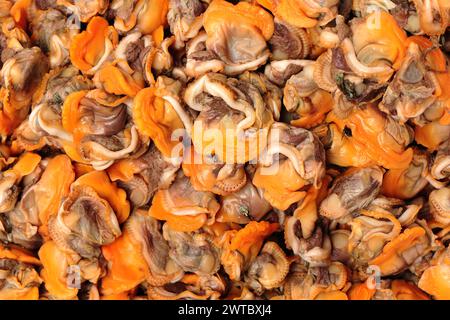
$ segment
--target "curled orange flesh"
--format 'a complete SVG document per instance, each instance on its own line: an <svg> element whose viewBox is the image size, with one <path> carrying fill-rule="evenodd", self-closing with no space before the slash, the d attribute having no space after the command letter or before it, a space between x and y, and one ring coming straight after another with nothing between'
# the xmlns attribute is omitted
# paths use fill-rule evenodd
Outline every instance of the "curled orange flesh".
<svg viewBox="0 0 450 320"><path fill-rule="evenodd" d="M134 174L139 173L141 169L136 163L133 159L120 159L107 169L108 174L111 180L114 181L119 180L123 181L127 181L131 180Z"/></svg>
<svg viewBox="0 0 450 320"><path fill-rule="evenodd" d="M400 256L403 252L417 243L418 239L426 235L426 231L420 227L413 227L406 230L387 244L385 245L381 254L369 262L370 265L375 265L379 267L381 271L382 275L390 274L395 271L396 265L397 260L401 259Z"/></svg>
<svg viewBox="0 0 450 320"><path fill-rule="evenodd" d="M178 140L172 138L172 133L178 129L184 128L183 124L181 120L173 107L167 103L160 97L156 95L156 89L152 87L141 90L136 96L134 100L133 113L133 118L137 128L142 134L150 137L154 142L156 146L164 156L172 156L172 149L179 144Z"/></svg>
<svg viewBox="0 0 450 320"><path fill-rule="evenodd" d="M433 266L432 266L425 270L420 279L419 284L418 284L420 288L428 293L438 300L450 300L450 283L448 280L450 277L450 264Z"/></svg>
<svg viewBox="0 0 450 320"><path fill-rule="evenodd" d="M69 267L68 256L63 251L59 249L53 241L48 241L42 245L39 251L39 256L41 263L42 261L43 268L41 272L41 276L45 283L45 287L51 295L59 299L71 299L75 298L78 292L78 289L74 287L70 287L70 279L67 279L68 265Z"/></svg>
<svg viewBox="0 0 450 320"><path fill-rule="evenodd" d="M213 189L216 182L216 178L212 172L214 165L209 164L202 161L198 164L197 161L184 161L182 165L183 171L186 176L190 178L191 183L196 190L209 191L213 192ZM191 154L193 160L195 156L195 151L191 147Z"/></svg>
<svg viewBox="0 0 450 320"><path fill-rule="evenodd" d="M150 34L152 33L166 24L166 18L168 10L169 2L168 0L145 0L146 4L143 11L139 13L137 25L140 31L144 34Z"/></svg>
<svg viewBox="0 0 450 320"><path fill-rule="evenodd" d="M356 148L362 151L371 159L378 164L388 169L399 169L407 167L411 161L413 156L413 150L409 148L405 150L394 141L383 141L381 135L385 133L385 126L386 120L380 111L370 104L365 108L354 112L345 119L340 119L331 112L328 116L328 121L335 123L341 132L347 127L351 129L352 135L350 141L354 144Z"/></svg>
<svg viewBox="0 0 450 320"><path fill-rule="evenodd" d="M0 245L0 259L10 259L19 261L27 264L31 264L35 265L40 266L41 264L40 260L35 257L29 252L28 253L25 249L15 246L9 246L7 247L1 244Z"/></svg>
<svg viewBox="0 0 450 320"><path fill-rule="evenodd" d="M86 89L81 91L73 92L68 96L64 102L62 109L62 125L65 130L73 135L73 141L63 141L62 143L65 153L73 160L77 162L83 163L87 163L79 152L77 146L80 141L84 135L86 129L80 122L80 101L85 97L88 92Z"/></svg>
<svg viewBox="0 0 450 320"><path fill-rule="evenodd" d="M106 172L102 171L93 171L85 174L78 178L73 184L74 186L79 185L84 185L92 187L97 193L100 197L108 201L111 206L116 214L119 223L125 222L128 217L130 213L130 207L129 203L127 199L126 192L122 189L117 187L115 183L111 182Z"/></svg>
<svg viewBox="0 0 450 320"><path fill-rule="evenodd" d="M76 177L77 178L87 173L91 172L95 170L91 165L89 165L82 163L74 163L73 165Z"/></svg>
<svg viewBox="0 0 450 320"><path fill-rule="evenodd" d="M144 281L148 272L148 266L140 251L140 246L132 241L129 231L125 228L121 236L112 243L102 247L102 251L103 255L108 262L108 274L102 279L101 292L105 295L112 295L124 293L134 288L142 282Z"/></svg>
<svg viewBox="0 0 450 320"><path fill-rule="evenodd" d="M116 66L112 64L108 64L101 68L96 74L96 78L101 84L107 92L112 94L119 95L126 95L130 97L134 97L143 87L143 83L139 83L130 75L121 70Z"/></svg>
<svg viewBox="0 0 450 320"><path fill-rule="evenodd" d="M152 204L149 210L149 215L159 220L166 220L170 228L177 231L188 232L194 231L199 229L205 224L207 220L207 216L205 213L201 213L194 215L183 215L183 216L171 214L164 206L164 199L163 201L164 194L162 190L159 190L155 195L152 200Z"/></svg>
<svg viewBox="0 0 450 320"><path fill-rule="evenodd" d="M385 59L391 62L393 70L398 70L402 63L406 54L406 48L405 43L407 39L405 31L400 28L393 16L382 10L374 12L364 19L364 23L358 24L356 28L352 28L353 34L352 38L355 50L357 53L369 45L379 45L379 49Z"/></svg>
<svg viewBox="0 0 450 320"><path fill-rule="evenodd" d="M333 105L333 99L331 94L323 90L317 90L310 96L311 102L313 106L313 111L303 116L303 115L298 119L290 121L293 126L305 128L310 128L315 126L321 123L325 118L327 113L332 109Z"/></svg>
<svg viewBox="0 0 450 320"><path fill-rule="evenodd" d="M240 2L235 5L223 0L213 0L204 14L203 26L208 35L212 35L225 23L233 23L239 25L253 25L259 30L266 40L270 39L274 31L274 24L273 19L269 13L257 5L246 2Z"/></svg>
<svg viewBox="0 0 450 320"><path fill-rule="evenodd" d="M429 298L426 294L413 284L403 280L393 280L391 286L393 292L398 300L429 300Z"/></svg>
<svg viewBox="0 0 450 320"><path fill-rule="evenodd" d="M252 181L255 186L264 190L264 197L272 206L280 210L285 210L292 204L299 201L305 197L306 193L305 191L298 191L305 185L305 181L298 175L290 161L283 161L280 165L275 174L264 174L264 168L258 168L254 176Z"/></svg>
<svg viewBox="0 0 450 320"><path fill-rule="evenodd" d="M426 147L431 151L436 150L442 142L446 141L450 132L450 125L443 125L439 123L435 122L431 122L421 126L416 126L414 130L415 134L415 138L416 142Z"/></svg>
<svg viewBox="0 0 450 320"><path fill-rule="evenodd" d="M75 131L80 129L78 125L79 121L79 108L80 102L86 95L88 91L84 90L82 91L78 91L70 94L66 99L63 105L62 112L62 124L64 129L71 133L75 133Z"/></svg>
<svg viewBox="0 0 450 320"><path fill-rule="evenodd" d="M252 221L237 232L231 241L229 249L232 250L237 250L246 256L258 253L263 243L264 239L276 231L279 227L278 223L271 223L264 221L258 222Z"/></svg>
<svg viewBox="0 0 450 320"><path fill-rule="evenodd" d="M349 301L350 300L371 300L374 295L376 291L376 289L368 286L366 281L363 283L354 284L348 292Z"/></svg>
<svg viewBox="0 0 450 320"><path fill-rule="evenodd" d="M116 26L120 26L121 30L125 29L127 31L131 30L135 25L139 31L144 34L151 34L166 24L167 20L166 18L168 10L169 2L168 0L140 0L138 1L134 1L135 3L133 11L129 17L125 20L120 17L116 17L115 24Z"/></svg>
<svg viewBox="0 0 450 320"><path fill-rule="evenodd" d="M207 159L206 159L194 151L194 147L187 152L189 156L185 158L182 164L182 168L185 175L190 178L190 182L195 190L212 192L221 195L226 195L232 193L227 187L221 189L218 185L221 181L225 185L231 186L228 188L240 188L246 181L246 176L241 168L240 173L236 174L232 177L228 177L219 181L215 172L217 166L211 163L208 163Z"/></svg>
<svg viewBox="0 0 450 320"><path fill-rule="evenodd" d="M275 16L291 25L301 28L311 28L317 25L318 21L315 19L308 16L301 8L301 0L257 0L258 3L266 8L272 12Z"/></svg>
<svg viewBox="0 0 450 320"><path fill-rule="evenodd" d="M99 60L104 53L105 47L105 41L111 32L113 46L117 43L118 39L117 31L112 27L109 26L107 21L101 17L95 16L90 21L85 31L73 37L70 47L70 57L72 64L82 71L84 72L88 71L97 64Z"/></svg>
<svg viewBox="0 0 450 320"><path fill-rule="evenodd" d="M331 163L344 167L354 166L355 167L366 167L375 164L367 154L361 149L362 145L353 143L351 137L348 137L341 133L337 126L333 123L329 124L329 129L332 133L333 139L330 149L327 150L327 160Z"/></svg>
<svg viewBox="0 0 450 320"><path fill-rule="evenodd" d="M27 153L22 154L19 159L17 163L13 166L12 170L18 174L21 177L31 174L36 168L41 160L41 157L37 154L29 152L25 152Z"/></svg>
<svg viewBox="0 0 450 320"><path fill-rule="evenodd" d="M42 225L40 232L46 234L46 228L49 218L57 213L60 205L63 198L67 196L69 192L69 187L74 180L75 174L70 159L65 155L59 155L49 160L48 164L39 181L33 186L35 198L36 199L35 204L39 213L39 219Z"/></svg>

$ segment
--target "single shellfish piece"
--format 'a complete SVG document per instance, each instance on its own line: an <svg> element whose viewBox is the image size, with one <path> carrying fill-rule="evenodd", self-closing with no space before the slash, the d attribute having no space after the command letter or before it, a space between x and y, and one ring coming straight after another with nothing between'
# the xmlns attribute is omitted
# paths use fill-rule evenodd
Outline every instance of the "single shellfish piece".
<svg viewBox="0 0 450 320"><path fill-rule="evenodd" d="M418 226L413 226L408 228L387 244L385 245L381 254L369 262L370 265L374 265L379 267L382 276L397 274L408 267L418 258L427 253L430 249L431 244L425 229Z"/></svg>
<svg viewBox="0 0 450 320"><path fill-rule="evenodd" d="M121 231L115 214L108 202L100 197L93 188L86 186L72 185L71 192L61 206L58 214L50 219L48 227L50 236L60 248L69 252L75 252L85 258L99 257L100 253L100 247L114 241L116 237L120 236Z"/></svg>
<svg viewBox="0 0 450 320"><path fill-rule="evenodd" d="M218 213L216 220L220 222L230 222L242 224L248 223L252 220L260 221L272 208L268 201L264 199L263 192L254 186L251 181L247 181L245 185L239 190L228 195L221 197L221 207Z"/></svg>
<svg viewBox="0 0 450 320"><path fill-rule="evenodd" d="M25 191L19 203L19 209L23 214L27 222L39 228L39 232L44 236L48 236L48 232L47 228L50 217L56 215L58 211L63 198L69 194L70 185L74 181L75 175L70 159L65 155L58 155L50 159L38 182Z"/></svg>
<svg viewBox="0 0 450 320"><path fill-rule="evenodd" d="M252 181L255 186L264 190L264 196L274 208L281 210L286 210L289 206L305 197L306 192L300 190L306 185L311 184L315 186L320 186L320 183L325 173L324 169L325 153L322 145L318 138L312 133L305 129L292 127L283 123L276 122L272 125L269 137L269 143L267 149L259 161L258 166Z"/></svg>
<svg viewBox="0 0 450 320"><path fill-rule="evenodd" d="M161 286L167 283L177 281L183 276L183 272L180 268L169 256L169 247L160 231L158 221L150 216L143 210L136 210L127 221L122 231L122 235L112 243L102 247L102 252L108 263L108 274L103 278L101 292L106 295L117 294L131 290L146 280L152 285L157 286Z"/></svg>
<svg viewBox="0 0 450 320"><path fill-rule="evenodd" d="M115 17L114 23L114 27L122 33L126 33L134 28L144 34L151 34L156 32L166 24L167 20L167 15L169 4L169 0L153 0L131 1L126 2L119 0L113 0L110 6Z"/></svg>
<svg viewBox="0 0 450 320"><path fill-rule="evenodd" d="M274 22L274 32L269 42L272 53L272 59L277 60L300 59L305 59L309 55L312 44L309 36L305 29L293 26L275 17Z"/></svg>
<svg viewBox="0 0 450 320"><path fill-rule="evenodd" d="M316 1L286 0L275 1L273 0L258 0L257 2L272 12L280 20L300 28L311 28L317 25L322 26L333 20L336 15L336 9L337 1L330 1L323 3L317 3Z"/></svg>
<svg viewBox="0 0 450 320"><path fill-rule="evenodd" d="M238 281L257 256L260 250L263 245L264 239L276 231L280 226L276 223L271 223L264 221L258 222L252 221L238 231L234 230L225 232L218 241L222 249L221 259L221 263L231 280Z"/></svg>
<svg viewBox="0 0 450 320"><path fill-rule="evenodd" d="M273 122L272 108L264 98L264 92L245 78L236 79L227 77L216 73L209 73L190 83L185 90L184 99L188 106L192 109L200 112L193 124L191 135L194 147L197 153L207 156L214 155L221 163L244 163L259 157L266 145L270 127Z"/></svg>
<svg viewBox="0 0 450 320"><path fill-rule="evenodd" d="M39 296L39 285L43 282L35 268L41 266L41 262L29 252L18 247L11 245L6 246L0 245L0 279L3 284L0 290L0 299L5 300L38 300Z"/></svg>
<svg viewBox="0 0 450 320"><path fill-rule="evenodd" d="M43 266L41 272L41 276L44 281L46 288L52 296L61 299L72 299L76 297L79 289L70 286L70 281L67 280L69 266L74 262L71 260L70 255L66 253L57 246L55 242L51 241L46 241L41 247L38 254Z"/></svg>
<svg viewBox="0 0 450 320"><path fill-rule="evenodd" d="M437 252L431 263L431 266L425 270L421 276L418 284L419 288L431 295L436 299L442 300L446 300L450 299L450 283L448 280L450 276L450 261L449 248Z"/></svg>
<svg viewBox="0 0 450 320"><path fill-rule="evenodd" d="M211 237L205 233L192 233L176 231L170 228L169 224L165 223L163 227L163 237L168 243L170 249L169 256L186 272L193 272L199 275L211 275L217 272L220 267L220 252L218 247L213 242Z"/></svg>
<svg viewBox="0 0 450 320"><path fill-rule="evenodd" d="M200 155L190 148L183 160L182 167L185 175L190 178L193 188L199 191L207 191L222 195L228 195L241 189L245 184L247 180L247 177L242 164L216 164L214 159Z"/></svg>
<svg viewBox="0 0 450 320"><path fill-rule="evenodd" d="M321 267L329 265L332 251L332 243L326 231L327 231L326 227L320 219L314 224L314 228L309 236L302 236L302 229L301 220L292 216L286 218L284 225L284 236L286 247L290 249L313 267Z"/></svg>
<svg viewBox="0 0 450 320"><path fill-rule="evenodd" d="M445 187L445 188L434 190L430 193L429 198L430 212L432 216L435 221L444 225L450 225L450 187Z"/></svg>
<svg viewBox="0 0 450 320"><path fill-rule="evenodd" d="M322 202L320 206L320 214L332 220L340 219L341 220L350 218L352 213L369 205L372 200L377 196L380 189L383 177L383 171L378 167L368 167L366 168L350 168L343 174L334 181L327 197Z"/></svg>
<svg viewBox="0 0 450 320"><path fill-rule="evenodd" d="M33 95L38 88L45 74L48 70L49 66L48 58L44 55L39 47L34 47L21 50L5 61L1 70L0 75L3 85L0 90L0 135L9 135L26 117L29 111L30 106L32 102Z"/></svg>
<svg viewBox="0 0 450 320"><path fill-rule="evenodd" d="M404 168L409 165L413 157L413 149L407 147L413 139L412 130L406 125L402 125L389 116L384 115L376 106L370 104L354 111L344 119L340 119L333 111L328 114L327 121L335 123L341 132L350 131L351 136L346 139L350 140L357 152L366 154L368 158L379 165L389 169L397 169Z"/></svg>
<svg viewBox="0 0 450 320"><path fill-rule="evenodd" d="M426 177L428 169L429 161L427 154L419 151L420 150L415 150L411 163L407 167L400 169L391 169L386 172L383 177L383 182L381 192L386 196L399 199L410 199L416 196L428 183Z"/></svg>
<svg viewBox="0 0 450 320"><path fill-rule="evenodd" d="M197 230L206 224L210 225L214 222L216 214L220 207L213 194L209 192L196 191L192 186L188 178L179 172L178 176L168 189L164 190L159 190L155 195L152 201L152 204L149 210L149 215L159 220L165 220L173 230L185 232L193 231Z"/></svg>
<svg viewBox="0 0 450 320"><path fill-rule="evenodd" d="M108 93L120 96L125 95L131 97L135 97L140 90L144 88L144 83L143 79L135 78L126 70L120 67L120 65L113 63L105 63L95 74L94 78L94 82L97 88L103 89Z"/></svg>
<svg viewBox="0 0 450 320"><path fill-rule="evenodd" d="M366 266L368 262L379 255L386 243L392 240L400 234L401 230L401 224L391 213L380 209L377 211L361 210L361 215L348 222L351 227L351 234L348 240L348 252L353 256L353 262L355 266Z"/></svg>
<svg viewBox="0 0 450 320"><path fill-rule="evenodd" d="M168 188L175 178L180 164L164 157L154 144L152 144L144 154L136 158L129 158L116 161L112 166L107 169L108 174L111 180L116 182L118 186L126 191L130 204L137 208L141 207L147 204L158 190Z"/></svg>
<svg viewBox="0 0 450 320"><path fill-rule="evenodd" d="M126 221L130 213L130 206L128 201L126 195L125 191L117 186L116 183L112 182L104 171L92 171L83 175L76 180L72 185L74 187L78 186L82 187L86 186L92 188L97 194L101 198L106 200L111 207L114 213L117 218L118 223L122 223Z"/></svg>
<svg viewBox="0 0 450 320"><path fill-rule="evenodd" d="M230 75L235 75L243 72L247 70L255 70L267 60L270 54L267 45L266 41L270 39L274 30L274 24L272 16L259 6L248 2L239 2L235 5L223 0L212 0L204 14L203 25L207 35L206 46L208 50L216 55L224 64L223 73Z"/></svg>
<svg viewBox="0 0 450 320"><path fill-rule="evenodd" d="M259 254L250 266L246 274L245 278L250 288L254 289L258 293L262 293L263 291L279 287L287 275L289 271L290 262L282 249L274 242L270 241L265 243Z"/></svg>
<svg viewBox="0 0 450 320"><path fill-rule="evenodd" d="M201 0L189 0L185 1L169 0L169 9L167 15L168 24L169 24L171 32L175 35L176 43L176 47L180 48L185 46L185 42L196 36L202 27L203 15L205 8Z"/></svg>
<svg viewBox="0 0 450 320"><path fill-rule="evenodd" d="M180 82L166 77L159 77L155 87L145 88L138 92L134 100L133 109L133 119L140 133L151 138L157 147L165 157L179 157L182 153L182 149L183 145L180 143L179 139L190 133L192 125L192 121L189 114L182 104L178 95L182 87Z"/></svg>
<svg viewBox="0 0 450 320"><path fill-rule="evenodd" d="M36 168L39 164L41 157L35 153L27 152L22 154L13 167L5 171L0 173L0 213L4 213L10 211L14 208L17 201L20 190L18 185L22 179L24 177L32 173Z"/></svg>
<svg viewBox="0 0 450 320"><path fill-rule="evenodd" d="M92 75L104 64L118 43L118 34L115 28L108 25L108 23L103 17L96 16L90 20L86 29L86 30L75 36L71 42L70 51L70 59L73 65L79 69L84 73Z"/></svg>

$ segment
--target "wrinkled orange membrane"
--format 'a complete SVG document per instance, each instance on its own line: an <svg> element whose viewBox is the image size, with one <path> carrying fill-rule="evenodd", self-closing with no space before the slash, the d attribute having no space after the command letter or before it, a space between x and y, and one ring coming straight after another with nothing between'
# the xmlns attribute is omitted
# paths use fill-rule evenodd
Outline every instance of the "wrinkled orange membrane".
<svg viewBox="0 0 450 320"><path fill-rule="evenodd" d="M102 280L101 291L105 296L112 295L122 294L134 288L139 284L144 281L148 273L148 266L142 255L140 245L132 240L128 230L125 228L121 236L112 243L102 247L102 251L103 255L108 262L108 273Z"/></svg>
<svg viewBox="0 0 450 320"><path fill-rule="evenodd" d="M112 44L116 45L118 41L118 36L117 32L114 28L109 26L107 20L97 16L91 19L86 29L86 30L75 36L72 40L70 48L70 56L72 64L82 71L84 72L88 71L97 64L104 52L105 48L105 40L111 36Z"/></svg>
<svg viewBox="0 0 450 320"><path fill-rule="evenodd" d="M402 63L406 54L407 47L405 43L407 39L405 31L399 27L393 16L384 11L380 10L380 11L375 12L365 18L364 23L358 24L356 28L352 28L353 34L352 38L356 54L367 45L372 44L377 44L381 46L381 52L384 58L391 62L393 70L398 70Z"/></svg>
<svg viewBox="0 0 450 320"><path fill-rule="evenodd" d="M132 13L128 20L124 20L120 17L116 17L116 24L124 25L128 32L129 30L136 26L139 31L144 34L151 34L157 30L157 29L166 24L167 20L166 18L168 10L169 2L168 0L137 0Z"/></svg>
<svg viewBox="0 0 450 320"><path fill-rule="evenodd" d="M102 85L107 92L112 94L119 95L125 95L131 97L133 97L143 88L144 84L133 79L132 76L123 71L119 67L109 64L100 69L96 76L98 80Z"/></svg>
<svg viewBox="0 0 450 320"><path fill-rule="evenodd" d="M39 251L39 257L42 263L43 267L41 275L45 283L45 287L51 295L59 299L67 299L67 300L75 298L78 292L78 288L70 287L70 279L67 279L67 271L69 263L67 254L60 250L53 241L46 241L41 247Z"/></svg>
<svg viewBox="0 0 450 320"><path fill-rule="evenodd" d="M305 115L303 115L298 119L290 121L293 126L305 128L311 128L323 122L326 117L326 114L332 109L333 103L333 98L331 94L323 90L317 90L310 96L311 102L313 106L313 111Z"/></svg>
<svg viewBox="0 0 450 320"><path fill-rule="evenodd" d="M292 165L291 161L287 160L279 164L279 168L275 170L275 174L265 174L262 172L268 168L258 168L254 176L252 181L255 186L264 190L264 197L272 206L280 210L285 210L292 204L299 201L305 197L306 193L307 192L299 190L306 185L306 181L299 176Z"/></svg>
<svg viewBox="0 0 450 320"><path fill-rule="evenodd" d="M68 195L70 185L74 180L75 174L72 167L70 159L65 155L59 155L49 160L48 164L39 181L34 186L34 190L35 204L39 213L39 219L42 225L39 231L45 235L47 234L47 225L49 218L57 213L62 199Z"/></svg>
<svg viewBox="0 0 450 320"><path fill-rule="evenodd" d="M13 245L7 247L1 244L0 245L0 259L10 259L19 261L28 264L40 266L41 265L41 261L32 255L31 253L24 249L17 246L13 246Z"/></svg>
<svg viewBox="0 0 450 320"><path fill-rule="evenodd" d="M204 15L203 24L207 34L214 34L224 23L231 24L231 23L239 25L253 25L259 30L266 40L269 40L273 34L274 28L273 18L263 9L257 5L246 2L240 2L235 5L223 0L213 0Z"/></svg>
<svg viewBox="0 0 450 320"><path fill-rule="evenodd" d="M179 143L177 139L172 139L172 133L178 129L185 128L174 108L160 97L156 95L156 89L152 87L141 90L136 96L134 100L133 113L133 118L136 126L140 133L150 137L163 155L170 157L172 156L172 149L176 147Z"/></svg>
<svg viewBox="0 0 450 320"><path fill-rule="evenodd" d="M264 221L261 222L251 221L243 228L236 232L235 236L232 239L229 248L231 250L237 250L247 257L252 256L256 256L262 246L264 239L276 231L279 227L278 223L271 223Z"/></svg>
<svg viewBox="0 0 450 320"><path fill-rule="evenodd" d="M22 154L19 159L17 163L13 166L12 171L13 171L21 177L25 176L32 173L38 165L41 160L41 157L37 154L29 152L25 152L27 153Z"/></svg>
<svg viewBox="0 0 450 320"><path fill-rule="evenodd" d="M381 271L382 275L388 275L396 270L391 268L396 268L396 263L399 263L400 257L399 257L402 253L404 251L408 249L416 243L421 237L425 236L426 233L424 229L420 227L413 227L406 230L386 245L385 246L381 254L369 262L370 265L375 265L379 267Z"/></svg>
<svg viewBox="0 0 450 320"><path fill-rule="evenodd" d="M127 158L128 159L122 159L116 162L111 166L107 170L109 176L112 181L115 181L119 180L123 181L127 181L131 180L134 175L135 174L140 172L141 168L137 165L135 160Z"/></svg>
<svg viewBox="0 0 450 320"><path fill-rule="evenodd" d="M380 135L385 132L385 116L371 104L365 108L355 111L345 119L338 118L333 112L329 113L327 120L336 124L341 133L346 126L352 130L352 137L347 139L352 143L354 147L349 146L351 149L350 154L364 154L377 164L389 169L397 169L404 168L412 161L413 151L411 148L404 150L394 142L382 141Z"/></svg>
<svg viewBox="0 0 450 320"><path fill-rule="evenodd" d="M317 25L318 21L314 18L308 16L302 9L302 5L301 0L257 0L258 3L266 8L272 12L275 16L288 23L294 26L301 28L311 28Z"/></svg>

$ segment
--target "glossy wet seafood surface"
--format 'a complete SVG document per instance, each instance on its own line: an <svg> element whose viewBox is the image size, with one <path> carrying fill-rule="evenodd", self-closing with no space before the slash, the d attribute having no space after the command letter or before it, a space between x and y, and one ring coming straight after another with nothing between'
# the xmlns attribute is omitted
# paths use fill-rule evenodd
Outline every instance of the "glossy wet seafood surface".
<svg viewBox="0 0 450 320"><path fill-rule="evenodd" d="M450 1L446 0L57 0L0 0L0 299L85 300L147 299L152 300L450 300Z"/></svg>

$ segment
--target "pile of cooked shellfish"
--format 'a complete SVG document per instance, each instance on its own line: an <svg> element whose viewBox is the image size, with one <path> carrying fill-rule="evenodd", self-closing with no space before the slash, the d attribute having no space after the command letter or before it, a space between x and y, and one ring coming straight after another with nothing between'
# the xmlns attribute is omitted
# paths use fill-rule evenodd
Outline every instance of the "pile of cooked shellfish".
<svg viewBox="0 0 450 320"><path fill-rule="evenodd" d="M450 299L450 1L446 0L88 0L0 0L0 299L112 299L357 300Z"/></svg>

